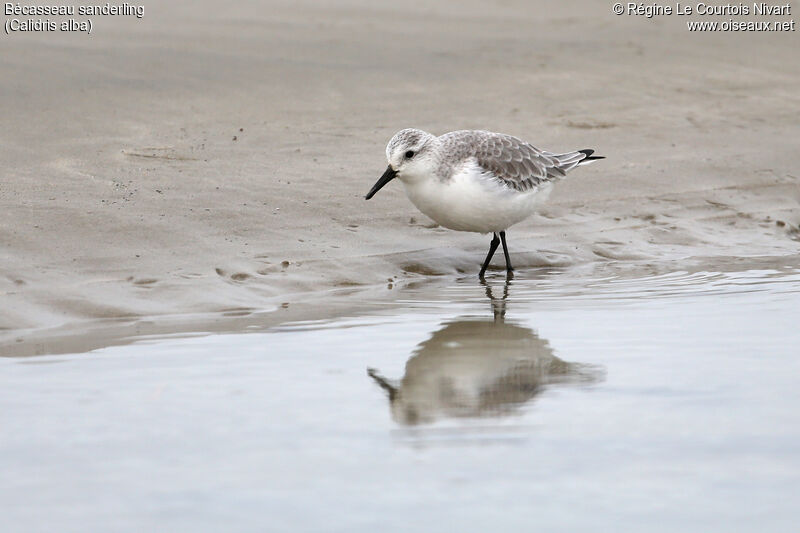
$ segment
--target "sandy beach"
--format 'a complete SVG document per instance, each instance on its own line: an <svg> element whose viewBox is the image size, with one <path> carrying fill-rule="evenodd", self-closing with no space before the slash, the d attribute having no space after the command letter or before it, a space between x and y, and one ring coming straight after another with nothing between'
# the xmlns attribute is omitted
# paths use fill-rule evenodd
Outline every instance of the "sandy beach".
<svg viewBox="0 0 800 533"><path fill-rule="evenodd" d="M800 404L797 313L800 300L800 40L796 31L688 31L693 22L795 24L791 5L774 16L630 13L638 4L606 2L314 2L173 0L147 3L137 15L8 15L0 39L0 526L3 533L284 532L530 531L688 533L795 532L800 504ZM515 275L507 278L501 252L483 281L477 277L491 236L445 230L416 210L396 179L367 202L364 197L386 168L385 144L408 126L439 134L466 128L508 133L554 153L593 148L603 159L570 172L538 213L506 231Z"/></svg>
<svg viewBox="0 0 800 533"><path fill-rule="evenodd" d="M746 260L796 263L800 237L800 182L798 164L800 81L797 33L689 32L681 18L614 16L606 3L576 1L540 6L511 2L490 6L476 2L391 4L274 2L226 7L208 1L147 4L143 18L99 17L92 33L18 33L2 36L0 94L2 179L0 187L0 351L50 329L94 320L276 309L312 292L318 309L324 308L326 290L371 286L388 294L401 283L438 274L454 277L476 274L489 237L441 229L415 210L396 183L367 203L362 197L385 167L384 145L396 130L413 126L438 134L457 129L484 129L513 134L552 151L592 148L608 158L560 182L543 212L508 230L515 267L671 263L688 270Z"/></svg>

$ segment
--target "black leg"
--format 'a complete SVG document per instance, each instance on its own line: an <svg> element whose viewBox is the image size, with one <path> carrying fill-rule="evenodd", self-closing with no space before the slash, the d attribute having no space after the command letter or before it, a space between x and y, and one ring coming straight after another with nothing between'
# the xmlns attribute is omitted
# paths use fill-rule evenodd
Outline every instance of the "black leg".
<svg viewBox="0 0 800 533"><path fill-rule="evenodd" d="M499 239L497 234L493 234L493 238L490 244L490 247L484 263L480 271L479 276L480 279L484 279L484 275L487 268L496 250L500 243L500 239Z"/></svg>
<svg viewBox="0 0 800 533"><path fill-rule="evenodd" d="M507 272L510 273L514 270L511 264L506 239L505 231L501 231L499 234L502 242L505 259L507 268Z"/></svg>

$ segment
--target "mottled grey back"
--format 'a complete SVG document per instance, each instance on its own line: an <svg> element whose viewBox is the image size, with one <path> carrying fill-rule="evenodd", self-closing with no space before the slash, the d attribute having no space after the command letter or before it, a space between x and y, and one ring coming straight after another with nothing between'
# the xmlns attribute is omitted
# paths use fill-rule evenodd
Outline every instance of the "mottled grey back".
<svg viewBox="0 0 800 533"><path fill-rule="evenodd" d="M464 159L474 157L479 165L493 178L518 191L527 191L543 183L564 177L567 172L579 164L587 155L581 152L573 152L562 154L555 154L540 150L525 141L509 135L477 130L461 130L442 135L439 139L443 150L447 155L443 160L437 172L440 176L450 177Z"/></svg>

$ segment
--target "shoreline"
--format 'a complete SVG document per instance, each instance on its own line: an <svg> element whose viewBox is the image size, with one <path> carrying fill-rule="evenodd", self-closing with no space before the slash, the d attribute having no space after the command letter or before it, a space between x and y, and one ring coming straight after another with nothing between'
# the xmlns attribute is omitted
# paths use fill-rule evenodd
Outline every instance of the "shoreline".
<svg viewBox="0 0 800 533"><path fill-rule="evenodd" d="M0 357L9 358L83 353L110 346L123 345L152 338L214 334L242 334L265 331L292 324L322 322L363 315L391 308L404 291L422 286L441 286L469 280L471 276L442 274L433 276L417 275L386 285L359 286L306 292L274 298L269 308L235 308L214 312L88 319L65 323L60 326L0 331ZM632 280L676 273L721 273L760 270L800 270L800 254L780 256L748 257L714 257L664 261L637 260L625 262L609 261L567 266L541 266L518 273L511 283L558 277L579 287L607 281ZM499 266L489 270L487 284L491 286L505 283L504 271ZM474 283L481 284L476 276Z"/></svg>
<svg viewBox="0 0 800 533"><path fill-rule="evenodd" d="M459 129L484 129L513 134L545 150L562 151L590 146L607 159L577 170L557 186L541 212L507 232L515 267L583 265L597 261L667 261L682 257L791 255L800 247L800 184L795 147L800 125L790 111L800 105L800 68L795 60L796 35L689 34L672 21L613 16L605 6L585 1L540 10L528 7L439 4L417 13L358 2L318 8L310 18L307 6L272 1L262 7L232 6L220 17L206 0L153 6L139 22L104 19L92 36L29 34L5 38L0 113L7 122L0 134L0 253L0 339L21 330L49 328L86 319L216 312L233 308L260 308L285 295L355 286L372 286L435 274L470 275L484 257L489 237L439 229L411 206L398 183L389 185L370 203L362 198L385 167L384 145L398 129L413 126L438 134ZM385 20L407 21L386 28Z"/></svg>

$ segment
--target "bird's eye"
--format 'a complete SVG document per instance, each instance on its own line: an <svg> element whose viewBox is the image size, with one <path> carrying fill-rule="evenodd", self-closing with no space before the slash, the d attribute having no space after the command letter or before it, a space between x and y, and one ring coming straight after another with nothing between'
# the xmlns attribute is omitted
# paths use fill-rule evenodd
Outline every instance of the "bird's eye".
<svg viewBox="0 0 800 533"><path fill-rule="evenodd" d="M412 159L415 154L416 153L412 150L410 150L405 153L405 157L408 159Z"/></svg>

